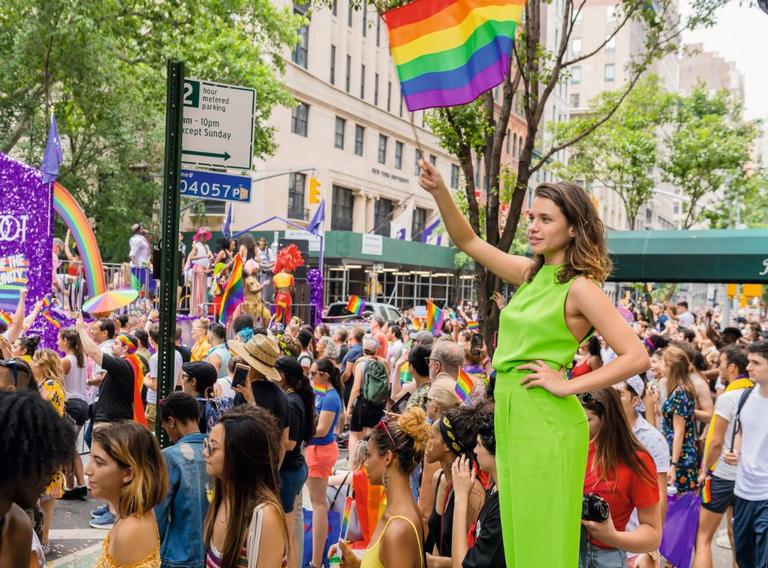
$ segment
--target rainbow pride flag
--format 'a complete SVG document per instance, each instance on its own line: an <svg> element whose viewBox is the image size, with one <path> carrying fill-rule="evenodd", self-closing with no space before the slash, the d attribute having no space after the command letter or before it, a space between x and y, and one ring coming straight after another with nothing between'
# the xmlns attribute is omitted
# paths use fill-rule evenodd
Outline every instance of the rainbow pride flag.
<svg viewBox="0 0 768 568"><path fill-rule="evenodd" d="M467 323L467 330L470 331L475 332L479 332L480 328L479 321L469 320Z"/></svg>
<svg viewBox="0 0 768 568"><path fill-rule="evenodd" d="M405 102L409 111L466 104L502 82L509 70L516 27L521 18L524 0L417 0L385 12L382 16L389 29L389 40L392 59L397 69Z"/></svg>
<svg viewBox="0 0 768 568"><path fill-rule="evenodd" d="M12 321L13 317L10 313L3 310L0 310L0 322L1 322L7 326L10 326Z"/></svg>
<svg viewBox="0 0 768 568"><path fill-rule="evenodd" d="M363 312L365 305L365 300L364 300L358 296L354 295L349 297L346 307L347 311L356 315L361 316Z"/></svg>
<svg viewBox="0 0 768 568"><path fill-rule="evenodd" d="M426 317L426 325L431 334L436 336L440 334L445 317L445 313L432 302L428 300L427 304Z"/></svg>
<svg viewBox="0 0 768 568"><path fill-rule="evenodd" d="M324 397L327 392L329 388L330 387L326 386L313 385L313 391L316 397Z"/></svg>
<svg viewBox="0 0 768 568"><path fill-rule="evenodd" d="M353 496L347 495L345 502L340 531L340 539L347 540L352 505L354 501Z"/></svg>
<svg viewBox="0 0 768 568"><path fill-rule="evenodd" d="M235 310L244 300L244 292L243 271L242 256L236 255L232 266L231 273L224 289L221 299L219 317L219 321L225 325L228 320L233 314Z"/></svg>
<svg viewBox="0 0 768 568"><path fill-rule="evenodd" d="M470 398L470 394L473 388L473 381L463 369L459 370L458 378L455 389L456 394L463 403L469 402Z"/></svg>

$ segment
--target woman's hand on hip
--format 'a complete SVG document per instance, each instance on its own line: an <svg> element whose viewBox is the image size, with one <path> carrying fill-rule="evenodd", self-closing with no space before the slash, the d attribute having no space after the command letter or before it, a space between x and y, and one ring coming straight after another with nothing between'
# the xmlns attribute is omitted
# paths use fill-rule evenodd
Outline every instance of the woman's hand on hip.
<svg viewBox="0 0 768 568"><path fill-rule="evenodd" d="M528 388L540 387L554 395L560 397L564 397L573 394L570 382L566 380L564 371L555 371L541 360L516 367L516 370L528 370L532 372L521 379L521 384Z"/></svg>

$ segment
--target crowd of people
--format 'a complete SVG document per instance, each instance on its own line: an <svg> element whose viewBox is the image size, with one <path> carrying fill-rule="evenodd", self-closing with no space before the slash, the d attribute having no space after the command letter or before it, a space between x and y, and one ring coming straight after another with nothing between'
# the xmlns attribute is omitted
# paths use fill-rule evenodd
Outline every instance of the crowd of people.
<svg viewBox="0 0 768 568"><path fill-rule="evenodd" d="M501 313L498 336L493 345L471 328L476 314L461 309L434 332L372 316L368 328L315 326L299 321L265 327L246 313L235 317L230 330L201 316L192 323L192 345L185 345L178 327L172 394L158 397L157 314L105 317L59 330L58 351L40 348L34 337L24 337L24 297L0 343L0 443L4 464L0 472L0 566L43 566L56 499L96 499L102 504L91 513L93 528L108 529L96 567L315 567L440 567L537 566L606 568L663 566L659 553L668 507L692 492L701 492L694 566L712 566L711 541L726 514L736 563L743 568L768 566L768 345L762 320L731 326L688 310L687 304L638 306L624 319L596 285L610 270L594 205L569 184L547 184L536 189L528 231L534 260L506 255L474 239L435 169L422 162L422 186L434 195L453 242L518 288ZM74 443L81 431L90 451L85 467ZM162 450L154 430L158 424L172 444Z"/></svg>

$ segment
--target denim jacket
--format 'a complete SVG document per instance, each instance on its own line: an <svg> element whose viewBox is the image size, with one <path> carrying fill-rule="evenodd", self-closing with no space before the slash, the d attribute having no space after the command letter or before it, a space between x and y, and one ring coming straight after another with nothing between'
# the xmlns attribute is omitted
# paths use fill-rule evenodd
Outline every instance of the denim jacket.
<svg viewBox="0 0 768 568"><path fill-rule="evenodd" d="M201 433L194 433L183 437L172 446L162 450L168 469L169 477L169 490L167 496L155 509L161 542L161 558L163 568L205 568L205 554L203 542L203 525L209 504L207 499L206 486L208 479L205 469L205 460L203 456L204 441L207 436Z"/></svg>

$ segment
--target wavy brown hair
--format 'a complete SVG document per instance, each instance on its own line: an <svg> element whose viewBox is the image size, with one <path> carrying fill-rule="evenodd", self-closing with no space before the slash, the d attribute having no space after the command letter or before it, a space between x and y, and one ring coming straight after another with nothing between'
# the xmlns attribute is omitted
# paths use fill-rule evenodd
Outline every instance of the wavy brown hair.
<svg viewBox="0 0 768 568"><path fill-rule="evenodd" d="M664 349L662 357L666 368L665 376L667 381L667 394L669 397L678 386L696 399L695 389L691 377L694 369L690 359L684 350L673 345L671 345Z"/></svg>
<svg viewBox="0 0 768 568"><path fill-rule="evenodd" d="M649 483L656 484L655 473L648 468L643 460L639 457L640 453L649 454L633 434L621 405L621 400L617 390L611 387L607 387L596 391L579 396L583 407L597 415L601 420L601 427L594 440L595 450L595 457L592 467L599 477L603 481L614 475L619 465L623 464Z"/></svg>
<svg viewBox="0 0 768 568"><path fill-rule="evenodd" d="M578 185L566 182L539 184L535 190L534 196L550 200L558 207L575 233L565 251L565 262L558 272L557 278L559 283L565 283L579 276L583 276L603 284L611 273L613 266L608 254L605 236L605 228L593 203L585 191ZM534 264L529 271L527 280L531 282L545 262L544 256L537 255Z"/></svg>

